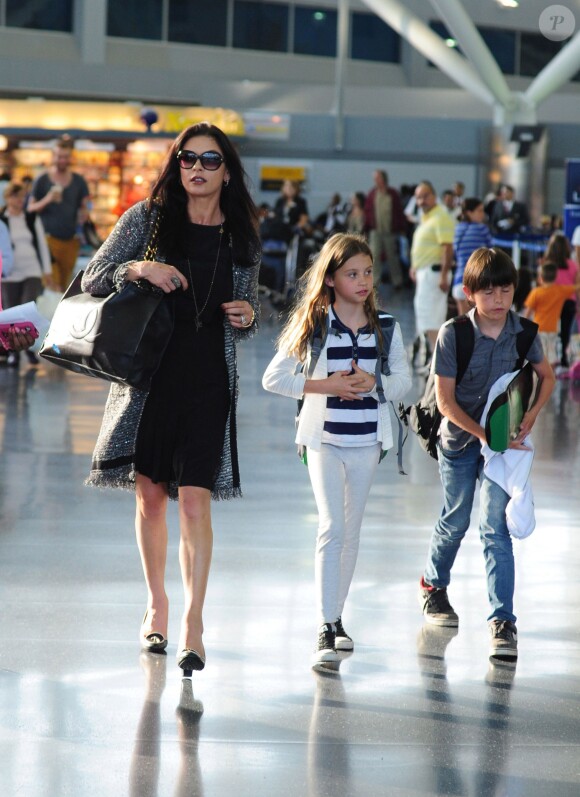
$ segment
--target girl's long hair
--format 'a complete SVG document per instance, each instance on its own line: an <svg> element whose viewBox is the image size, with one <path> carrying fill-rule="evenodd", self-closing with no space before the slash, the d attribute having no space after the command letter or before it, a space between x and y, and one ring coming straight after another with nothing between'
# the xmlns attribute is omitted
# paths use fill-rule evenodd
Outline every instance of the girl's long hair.
<svg viewBox="0 0 580 797"><path fill-rule="evenodd" d="M324 329L329 308L334 301L334 289L326 285L325 278L333 275L351 258L360 254L367 255L372 260L372 255L369 245L363 237L353 234L337 233L329 238L308 269L299 280L297 286L297 295L293 310L281 332L276 343L277 348L289 354L297 355L302 362L306 360L308 348L316 328ZM381 342L381 335L375 294L373 289L365 301L364 307L367 318L372 330L377 331Z"/></svg>
<svg viewBox="0 0 580 797"><path fill-rule="evenodd" d="M207 122L202 122L188 127L179 134L169 149L148 201L150 210L156 205L162 207L162 217L159 233L159 247L165 250L169 249L174 242L180 240L184 227L187 222L187 195L181 183L180 168L176 156L188 139L198 136L208 136L214 140L222 152L230 178L228 186L223 185L220 196L220 208L224 214L226 229L232 237L234 259L237 264L246 267L252 265L260 248L258 229L258 213L247 187L247 177L237 152L227 135L219 128Z"/></svg>
<svg viewBox="0 0 580 797"><path fill-rule="evenodd" d="M571 257L571 248L567 238L561 231L556 231L549 239L544 255L544 261L556 264L558 269L567 270L568 266L567 260Z"/></svg>

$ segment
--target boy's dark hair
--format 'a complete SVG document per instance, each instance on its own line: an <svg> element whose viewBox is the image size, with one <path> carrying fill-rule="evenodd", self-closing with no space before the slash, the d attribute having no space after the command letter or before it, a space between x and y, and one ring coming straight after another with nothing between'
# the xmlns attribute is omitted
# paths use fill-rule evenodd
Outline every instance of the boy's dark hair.
<svg viewBox="0 0 580 797"><path fill-rule="evenodd" d="M557 275L558 267L556 263L550 262L544 262L540 267L540 274L543 282L547 284L554 283L556 279Z"/></svg>
<svg viewBox="0 0 580 797"><path fill-rule="evenodd" d="M475 250L469 258L466 265L463 277L463 284L473 293L493 287L512 285L516 288L518 281L518 273L510 257L501 249L482 247Z"/></svg>

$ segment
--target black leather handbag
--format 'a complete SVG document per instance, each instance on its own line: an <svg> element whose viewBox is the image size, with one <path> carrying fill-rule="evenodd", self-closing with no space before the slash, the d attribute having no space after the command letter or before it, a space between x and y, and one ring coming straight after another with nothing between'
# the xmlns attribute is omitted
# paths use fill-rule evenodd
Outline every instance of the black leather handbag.
<svg viewBox="0 0 580 797"><path fill-rule="evenodd" d="M148 391L153 375L159 366L173 328L173 318L170 303L164 300L165 294L145 281L128 282L120 292L115 292L106 297L96 297L81 291L82 272L79 272L65 293L57 308L39 353L41 357L71 371Z"/></svg>

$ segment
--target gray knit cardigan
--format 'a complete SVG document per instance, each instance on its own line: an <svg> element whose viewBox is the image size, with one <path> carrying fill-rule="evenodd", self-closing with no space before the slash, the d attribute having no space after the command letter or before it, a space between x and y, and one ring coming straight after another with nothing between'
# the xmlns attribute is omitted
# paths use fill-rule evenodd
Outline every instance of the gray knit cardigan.
<svg viewBox="0 0 580 797"><path fill-rule="evenodd" d="M93 456L91 471L86 483L94 486L134 489L136 476L134 460L138 428L148 392L112 383L106 405L103 419ZM259 318L258 288L259 252L256 252L251 267L233 266L233 300L246 299L251 305L255 314L254 324L247 330L234 329L224 317L225 343L225 355L231 399L221 460L212 496L216 500L241 496L236 434L236 410L238 389L236 341L252 336L257 330ZM124 213L107 239L88 265L82 279L82 291L95 295L104 296L124 286L128 266L133 262L142 260L152 235L157 212L149 213L145 202L139 202ZM176 481L168 485L170 498L176 500L178 492ZM164 263L164 254L158 251L154 259Z"/></svg>

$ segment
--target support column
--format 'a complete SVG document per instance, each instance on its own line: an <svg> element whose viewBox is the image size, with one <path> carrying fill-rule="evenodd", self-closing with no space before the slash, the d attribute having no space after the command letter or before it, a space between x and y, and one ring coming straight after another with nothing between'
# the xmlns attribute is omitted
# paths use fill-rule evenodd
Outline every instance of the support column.
<svg viewBox="0 0 580 797"><path fill-rule="evenodd" d="M339 0L338 5L337 48L335 78L335 104L334 111L336 119L335 124L335 149L340 152L344 147L344 89L348 54L349 32L349 0Z"/></svg>
<svg viewBox="0 0 580 797"><path fill-rule="evenodd" d="M448 28L457 40L465 56L475 68L498 103L505 105L509 102L510 90L504 77L497 63L473 22L458 0L431 0L432 4L436 9Z"/></svg>
<svg viewBox="0 0 580 797"><path fill-rule="evenodd" d="M488 104L493 106L495 99L493 95L467 59L447 47L440 37L436 34L418 17L412 13L398 0L362 0L365 4L427 58L434 63L457 84Z"/></svg>
<svg viewBox="0 0 580 797"><path fill-rule="evenodd" d="M535 227L540 226L540 219L543 214L547 189L547 158L548 136L545 130L540 140L532 145L528 157L516 158L519 143L510 141L511 125L499 127L495 126L490 129L489 140L489 155L487 179L489 189L495 189L499 183L505 183L513 186L517 200L527 203L530 216L530 224Z"/></svg>
<svg viewBox="0 0 580 797"><path fill-rule="evenodd" d="M86 64L105 64L106 56L107 0L75 0L74 9L74 30L79 46L82 62Z"/></svg>

